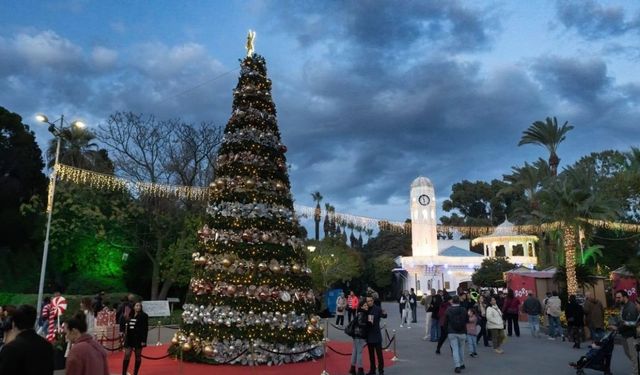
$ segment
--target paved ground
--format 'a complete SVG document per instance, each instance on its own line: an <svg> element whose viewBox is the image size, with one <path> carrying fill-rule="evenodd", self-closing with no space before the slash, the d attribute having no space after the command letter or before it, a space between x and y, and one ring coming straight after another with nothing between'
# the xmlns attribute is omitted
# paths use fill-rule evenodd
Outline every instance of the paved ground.
<svg viewBox="0 0 640 375"><path fill-rule="evenodd" d="M466 352L465 359L466 370L462 373L497 375L517 372L518 375L554 375L575 374L575 370L567 366L569 362L578 360L586 351L584 343L581 350L571 348L572 343L531 337L528 326L525 322L521 327L521 337L509 337L503 348L505 353L501 355L495 354L491 348L485 348L481 342L478 348L479 357L471 358ZM394 328L397 332L397 356L401 359L384 373L388 375L399 374L405 375L433 373L453 373L453 360L446 342L440 355L435 354L436 343L421 340L425 334L425 311L418 305L418 324L412 324L410 328L399 328L400 319L397 304L393 303L382 304L389 316L386 322L387 328L391 334ZM621 346L616 345L613 355L612 372L617 375L630 374L631 366ZM330 327L330 338L343 340L348 336ZM586 374L603 374L592 370L586 370Z"/></svg>
<svg viewBox="0 0 640 375"><path fill-rule="evenodd" d="M551 341L544 338L536 339L531 337L526 322L521 327L521 337L509 337L503 348L506 354L501 355L495 354L491 348L486 348L480 342L478 358L470 358L466 352L465 361L466 369L462 372L477 375L497 375L513 373L520 375L568 375L576 373L568 366L568 362L575 361L586 352L585 345L579 350L571 348L571 342ZM443 347L441 356L435 354L436 343L422 340L425 333L425 311L418 306L418 324L411 324L411 329L399 327L400 319L397 304L393 303L382 304L389 316L385 323L391 336L394 328L397 332L397 355L400 359L384 373L388 375L423 375L429 373L453 373L453 362L447 342ZM631 366L621 347L617 345L613 352L612 371L615 375L631 374ZM330 326L329 338L335 340L351 340L348 336ZM168 342L175 331L168 329L161 329L161 342ZM153 329L149 335L149 343L157 342L157 330ZM586 374L601 374L603 373L587 369ZM54 375L64 375L64 371L56 371ZM349 369L345 369L345 375Z"/></svg>

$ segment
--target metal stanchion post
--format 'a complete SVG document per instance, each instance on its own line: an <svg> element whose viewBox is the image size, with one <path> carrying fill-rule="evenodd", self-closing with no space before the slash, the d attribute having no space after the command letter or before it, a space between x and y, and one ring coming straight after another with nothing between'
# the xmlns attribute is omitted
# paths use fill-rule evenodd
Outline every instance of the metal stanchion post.
<svg viewBox="0 0 640 375"><path fill-rule="evenodd" d="M383 336L383 343L384 341L383 347L386 348L384 351L389 352L391 349L387 346L389 346L389 341L388 332L386 329L386 322L383 323L383 328L385 333Z"/></svg>
<svg viewBox="0 0 640 375"><path fill-rule="evenodd" d="M161 328L161 322L159 319L157 322L157 327L156 327L158 331L157 335L157 339L156 346L161 346L162 344L160 340Z"/></svg>
<svg viewBox="0 0 640 375"><path fill-rule="evenodd" d="M394 355L391 360L392 361L398 361L399 359L397 352L397 340L396 331L394 328L393 333L393 349Z"/></svg>
<svg viewBox="0 0 640 375"><path fill-rule="evenodd" d="M326 325L325 332L325 338L328 343L329 341L329 318L327 318L325 322L325 327Z"/></svg>
<svg viewBox="0 0 640 375"><path fill-rule="evenodd" d="M323 345L324 349L323 358L323 370L321 373L321 375L330 375L327 370L327 363L326 359L327 353L327 345L328 339L326 338L324 339L323 340Z"/></svg>

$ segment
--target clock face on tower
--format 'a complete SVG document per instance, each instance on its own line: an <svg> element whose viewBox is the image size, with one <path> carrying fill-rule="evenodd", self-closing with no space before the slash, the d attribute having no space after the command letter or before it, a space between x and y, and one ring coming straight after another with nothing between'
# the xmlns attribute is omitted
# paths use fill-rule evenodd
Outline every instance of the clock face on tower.
<svg viewBox="0 0 640 375"><path fill-rule="evenodd" d="M418 201L421 205L426 206L430 203L430 199L428 195L423 194L418 197Z"/></svg>

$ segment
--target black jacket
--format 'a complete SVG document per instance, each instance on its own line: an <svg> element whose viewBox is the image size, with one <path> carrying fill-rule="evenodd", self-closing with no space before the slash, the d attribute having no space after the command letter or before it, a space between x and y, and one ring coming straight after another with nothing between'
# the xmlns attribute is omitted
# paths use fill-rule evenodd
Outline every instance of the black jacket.
<svg viewBox="0 0 640 375"><path fill-rule="evenodd" d="M52 375L54 371L53 354L53 348L51 344L39 335L33 329L29 329L22 332L11 342L3 346L0 352L0 375Z"/></svg>
<svg viewBox="0 0 640 375"><path fill-rule="evenodd" d="M368 311L358 310L356 318L356 322L355 337L353 338L367 339L368 329L367 319L368 317Z"/></svg>
<svg viewBox="0 0 640 375"><path fill-rule="evenodd" d="M568 326L580 327L584 326L584 312L583 307L576 302L570 302L567 306L565 311L565 315L567 319Z"/></svg>
<svg viewBox="0 0 640 375"><path fill-rule="evenodd" d="M125 347L131 347L135 348L139 347L146 346L148 331L148 315L141 311L137 316L131 315L126 324L125 333Z"/></svg>
<svg viewBox="0 0 640 375"><path fill-rule="evenodd" d="M374 304L372 307L370 307L367 313L367 322L368 326L367 339L367 343L372 344L382 343L382 336L380 330L380 318L386 318L386 313L383 313L381 308Z"/></svg>

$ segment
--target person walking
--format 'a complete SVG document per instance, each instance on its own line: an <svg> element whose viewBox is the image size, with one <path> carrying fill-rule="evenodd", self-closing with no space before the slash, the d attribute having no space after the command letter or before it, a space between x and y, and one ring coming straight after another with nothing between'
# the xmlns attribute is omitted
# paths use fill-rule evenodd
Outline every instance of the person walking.
<svg viewBox="0 0 640 375"><path fill-rule="evenodd" d="M369 309L366 301L362 301L355 315L356 320L353 339L351 360L351 364L349 373L352 375L364 375L363 360L363 349L367 344L368 326L367 322L368 310Z"/></svg>
<svg viewBox="0 0 640 375"><path fill-rule="evenodd" d="M366 296L366 302L368 310L367 319L367 346L369 354L370 369L367 375L376 375L376 355L377 357L377 367L379 375L384 375L384 360L382 352L382 336L380 330L380 319L387 317L387 313L374 303L374 299L373 296Z"/></svg>
<svg viewBox="0 0 640 375"><path fill-rule="evenodd" d="M134 371L133 375L138 375L141 364L142 357L141 356L143 347L146 346L148 330L148 315L143 311L141 302L136 302L130 315L126 320L124 340L124 345L125 353L123 361L123 375L126 375L130 360L131 352L134 351L135 357Z"/></svg>
<svg viewBox="0 0 640 375"><path fill-rule="evenodd" d="M442 296L442 290L438 290L438 292L433 296L430 309L432 310L430 334L430 342L438 342L440 337L439 312L439 308L443 301Z"/></svg>
<svg viewBox="0 0 640 375"><path fill-rule="evenodd" d="M508 334L511 337L515 332L516 338L520 336L519 322L520 300L516 298L512 289L508 289L507 296L503 304L502 308L503 316L506 317L507 322Z"/></svg>
<svg viewBox="0 0 640 375"><path fill-rule="evenodd" d="M0 351L0 374L33 375L52 375L54 371L54 358L52 345L45 339L37 334L34 329L37 319L38 313L34 307L29 305L22 305L11 312L10 318L10 329L5 332L5 343Z"/></svg>
<svg viewBox="0 0 640 375"><path fill-rule="evenodd" d="M588 292L585 297L586 299L583 308L585 315L585 324L589 330L592 341L600 341L604 335L604 306L592 293Z"/></svg>
<svg viewBox="0 0 640 375"><path fill-rule="evenodd" d="M615 295L615 304L620 307L620 312L615 326L623 339L622 345L624 349L625 354L631 362L632 370L632 374L638 375L638 353L636 350L636 327L638 323L639 313L634 303L629 299L628 294L625 290L618 290Z"/></svg>
<svg viewBox="0 0 640 375"><path fill-rule="evenodd" d="M436 293L434 289L431 289L430 294L424 294L421 303L425 308L426 315L425 324L425 335L422 339L425 341L430 339L431 321L432 316L433 312L433 308L432 301Z"/></svg>
<svg viewBox="0 0 640 375"><path fill-rule="evenodd" d="M477 337L477 343L479 343L481 337L485 347L489 347L489 333L486 326L487 322L486 315L487 304L486 303L486 298L484 295L480 295L477 303L476 307L480 328L480 332Z"/></svg>
<svg viewBox="0 0 640 375"><path fill-rule="evenodd" d="M491 297L490 302L490 306L488 307L486 312L487 316L487 329L490 331L492 344L495 352L499 354L503 354L505 352L501 348L505 338L504 333L504 322L501 309L498 307L497 302L495 297Z"/></svg>
<svg viewBox="0 0 640 375"><path fill-rule="evenodd" d="M462 369L465 369L464 360L464 348L467 335L467 330L468 314L464 307L460 306L460 297L455 295L452 299L451 305L446 312L447 334L452 351L454 364L454 373L460 373Z"/></svg>
<svg viewBox="0 0 640 375"><path fill-rule="evenodd" d="M409 292L405 290L398 301L399 301L399 309L401 318L401 322L400 327L404 327L405 323L407 326L407 328L410 328L408 320L409 318L409 314L411 310L410 301L410 297Z"/></svg>
<svg viewBox="0 0 640 375"><path fill-rule="evenodd" d="M417 323L417 296L415 293L414 288L411 288L410 291L409 297L409 301L411 312L411 323Z"/></svg>
<svg viewBox="0 0 640 375"><path fill-rule="evenodd" d="M451 304L448 298L448 294L444 294L445 301L441 303L438 314L440 318L439 320L440 336L437 343L436 354L441 354L440 350L447 338L448 332L446 318L446 313Z"/></svg>
<svg viewBox="0 0 640 375"><path fill-rule="evenodd" d="M467 335L466 338L469 351L471 357L477 357L477 341L478 343L477 335L478 317L476 309L472 307L472 308L467 309L468 320L466 326L466 331Z"/></svg>
<svg viewBox="0 0 640 375"><path fill-rule="evenodd" d="M573 348L579 349L581 340L582 332L582 328L584 325L584 311L581 305L578 303L575 295L570 295L565 314L568 324L569 336L574 343Z"/></svg>
<svg viewBox="0 0 640 375"><path fill-rule="evenodd" d="M65 375L109 375L107 359L107 352L99 343L95 341L92 335L88 333L87 321L87 317L84 312L80 311L74 315L71 319L66 322L65 327L66 338L72 345L66 360ZM88 304L91 305L90 299Z"/></svg>
<svg viewBox="0 0 640 375"><path fill-rule="evenodd" d="M344 326L344 316L347 303L347 301L344 295L344 292L341 292L339 296L337 297L336 302L336 326Z"/></svg>
<svg viewBox="0 0 640 375"><path fill-rule="evenodd" d="M527 300L523 304L523 311L528 317L528 321L530 328L532 336L537 338L540 334L540 319L539 317L542 313L542 306L539 300L533 296L533 292L529 291Z"/></svg>
<svg viewBox="0 0 640 375"><path fill-rule="evenodd" d="M554 341L556 337L562 337L564 340L564 336L560 322L560 317L562 313L561 306L561 302L558 296L557 291L553 291L552 296L548 298L546 305L546 313L549 319L549 339Z"/></svg>

